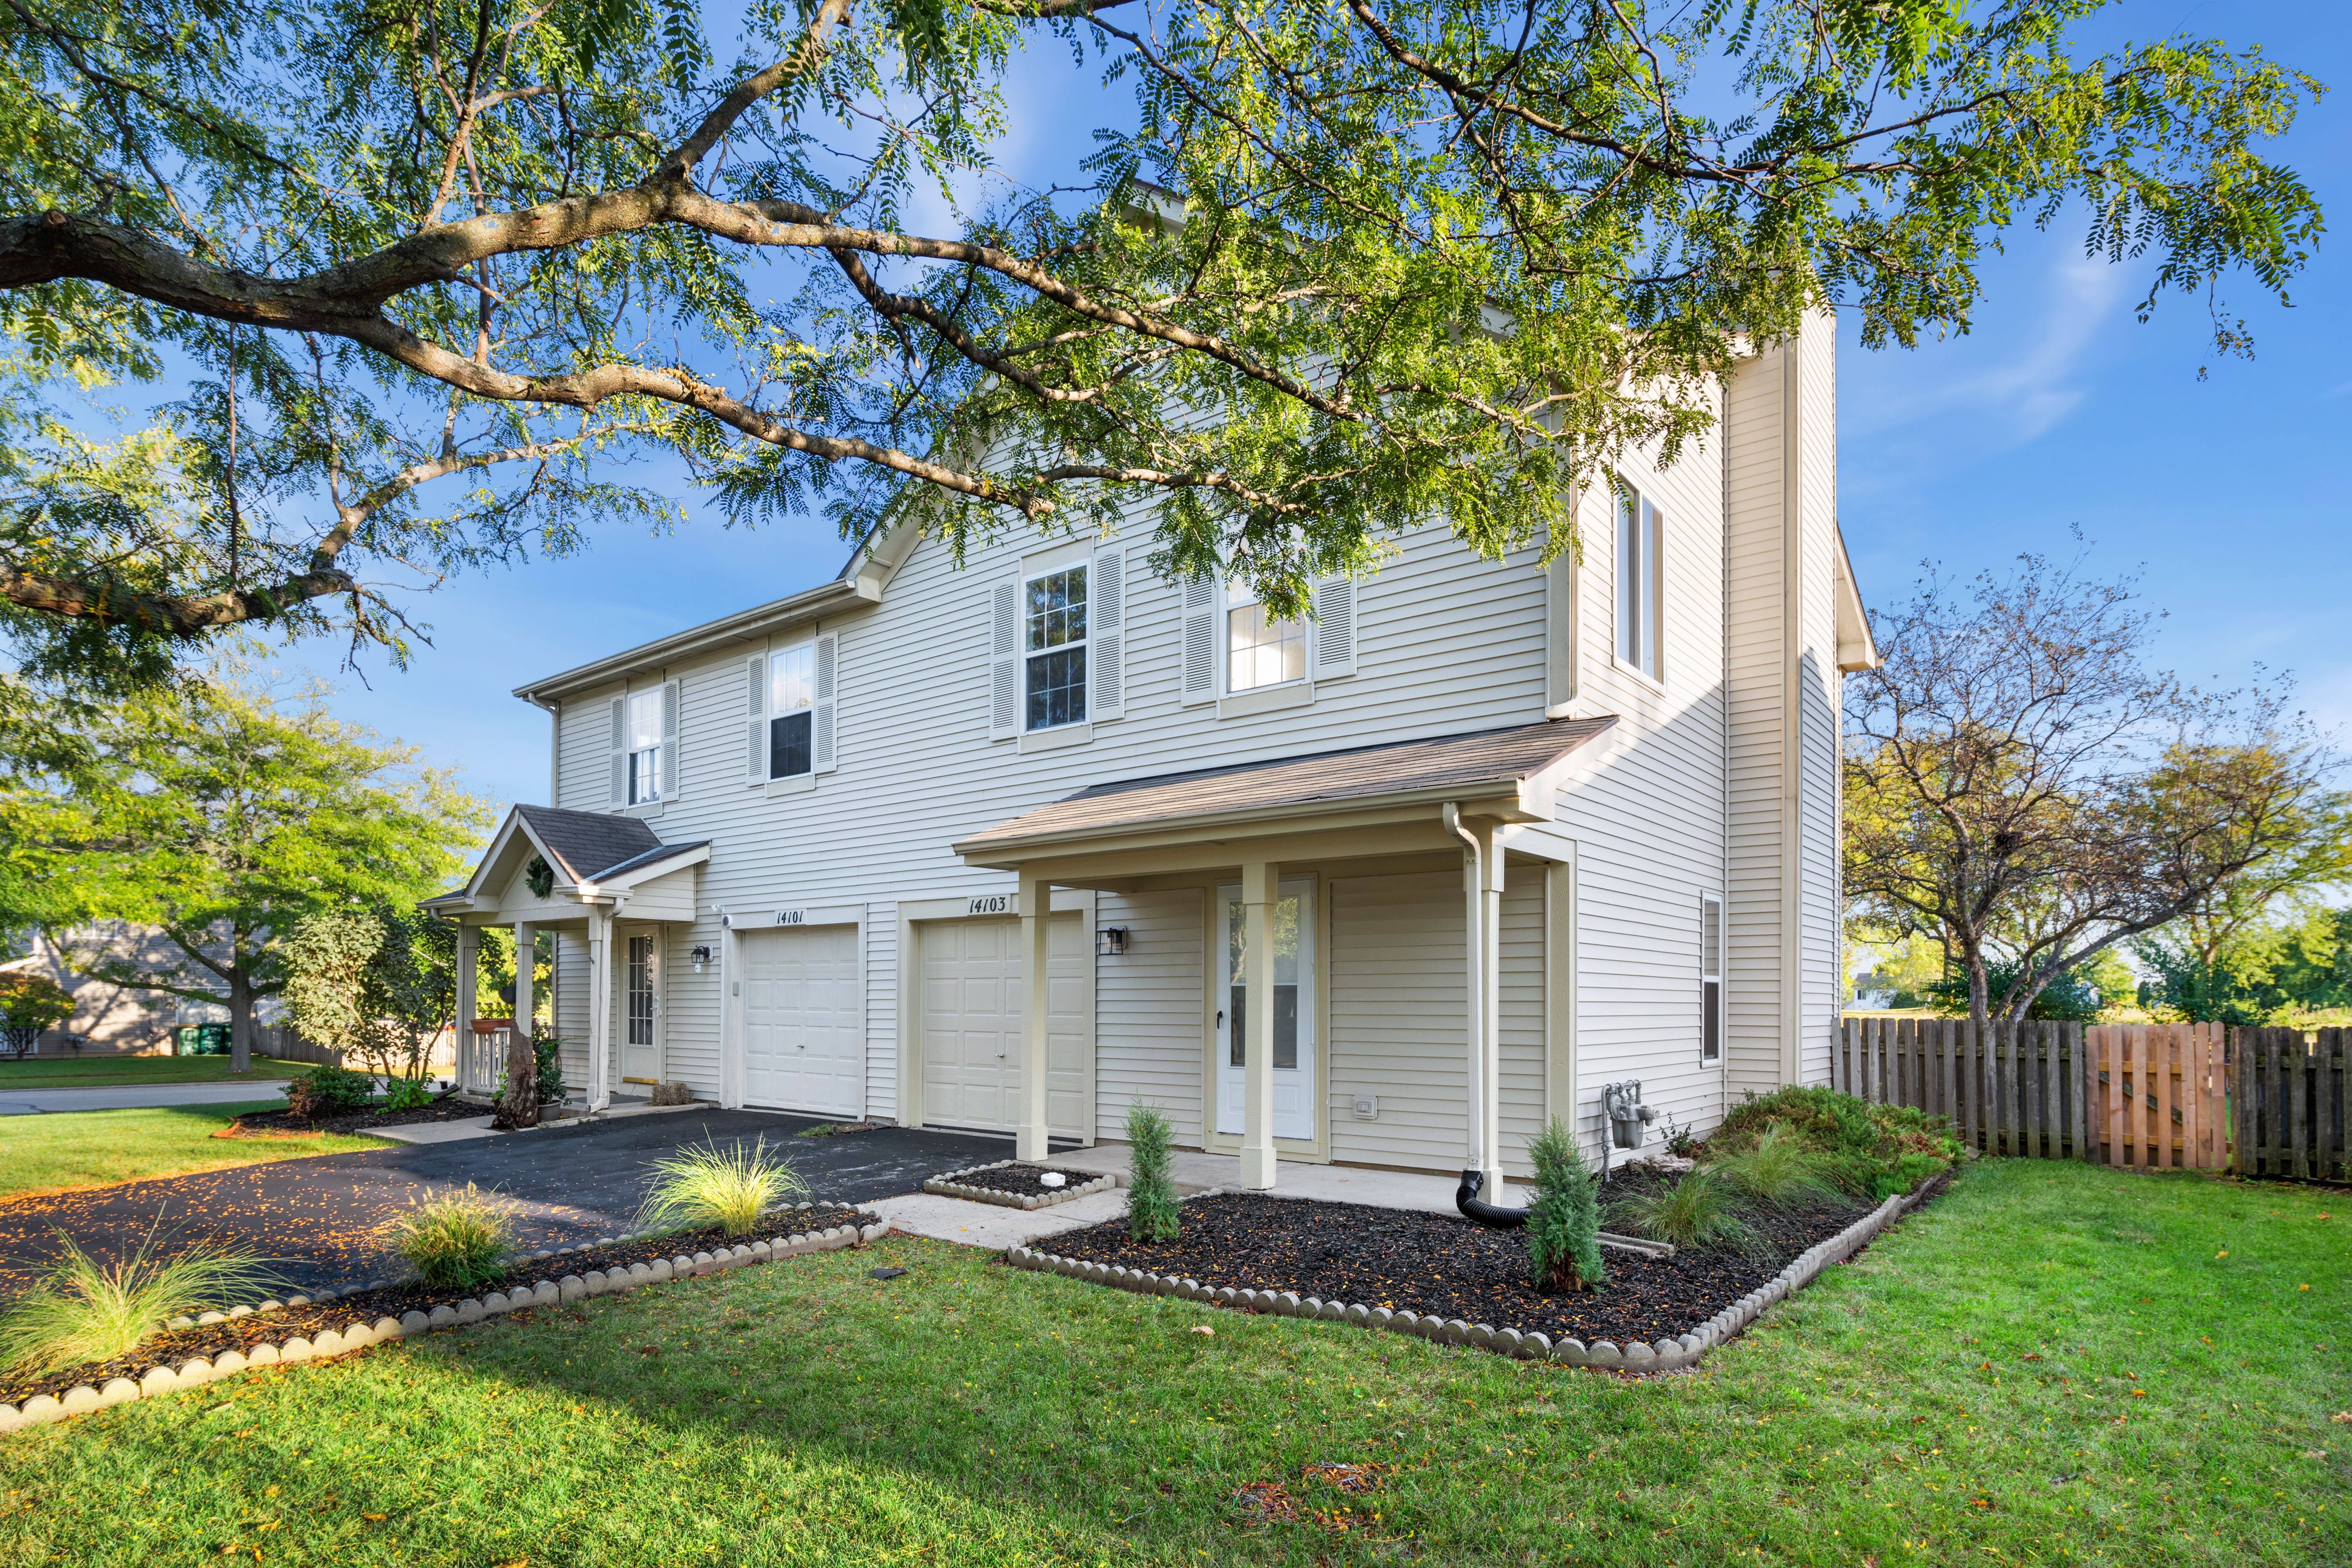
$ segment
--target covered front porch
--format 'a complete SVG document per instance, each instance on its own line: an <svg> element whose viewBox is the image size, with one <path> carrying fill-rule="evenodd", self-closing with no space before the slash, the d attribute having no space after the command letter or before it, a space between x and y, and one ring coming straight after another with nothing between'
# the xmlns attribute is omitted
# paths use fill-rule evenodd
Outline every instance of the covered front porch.
<svg viewBox="0 0 2352 1568"><path fill-rule="evenodd" d="M1015 873L1024 1002L1016 1071L1016 1155L1042 1159L1048 1134L1046 1014L1037 1004L1051 957L1045 919L1055 888L1119 895L1128 902L1193 889L1202 896L1201 1148L1236 1158L1241 1186L1271 1189L1284 1160L1327 1162L1341 1154L1329 1119L1356 1115L1346 1156L1364 1163L1431 1164L1433 1135L1495 1192L1504 1176L1504 910L1507 889L1536 910L1543 949L1534 961L1542 1058L1532 1089L1541 1112L1573 1115L1573 1029L1570 986L1544 979L1572 974L1574 843L1552 829L1552 793L1570 781L1578 752L1614 721L1566 721L1099 785L955 844L967 864ZM1451 902L1442 938L1459 956L1458 980L1429 985L1399 970L1398 1006L1453 1009L1444 1041L1393 1080L1351 1035L1380 1031L1328 1006L1333 967L1379 965L1362 914L1338 917L1387 887L1412 887ZM1106 915L1097 923L1097 955L1116 965L1130 934ZM1153 1048L1184 1050L1178 1030L1162 1030Z"/></svg>
<svg viewBox="0 0 2352 1568"><path fill-rule="evenodd" d="M662 1079L664 958L668 927L693 921L699 868L709 860L709 843L663 844L646 823L631 817L518 805L510 813L467 884L423 905L458 922L457 1020L461 1088L487 1093L503 1075L504 1030L478 1031L477 961L483 927L510 926L518 962L511 1019L527 1026L539 1014L532 952L541 931L571 938L584 958L586 1038L565 1042L567 1058L585 1073L576 1085L591 1114L608 1109L620 1084L655 1085Z"/></svg>

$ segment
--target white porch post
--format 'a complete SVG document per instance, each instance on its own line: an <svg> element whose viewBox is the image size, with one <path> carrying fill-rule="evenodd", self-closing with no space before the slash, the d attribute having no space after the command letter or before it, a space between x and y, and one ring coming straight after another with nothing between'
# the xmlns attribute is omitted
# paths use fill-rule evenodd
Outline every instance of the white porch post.
<svg viewBox="0 0 2352 1568"><path fill-rule="evenodd" d="M469 1090L473 1088L476 1039L473 1025L477 1011L476 985L479 936L479 928L460 923L456 935L456 995L452 1072L458 1089Z"/></svg>
<svg viewBox="0 0 2352 1568"><path fill-rule="evenodd" d="M509 1049L514 1032L520 1032L527 1046L531 1037L536 1005L535 986L536 926L527 922L518 922L514 928L516 967L515 994L509 1036Z"/></svg>
<svg viewBox="0 0 2352 1568"><path fill-rule="evenodd" d="M1270 1190L1276 1184L1276 1157L1272 1131L1272 1074L1275 1004L1273 923L1278 886L1276 865L1262 860L1245 862L1242 868L1242 900L1244 910L1244 980L1247 1014L1244 1026L1244 1125L1240 1152L1240 1178L1244 1189Z"/></svg>
<svg viewBox="0 0 2352 1568"><path fill-rule="evenodd" d="M609 1102L608 1060L613 1018L614 968L611 963L612 914L608 910L592 909L589 913L589 983L590 986L589 1053L589 1110L600 1113Z"/></svg>
<svg viewBox="0 0 2352 1568"><path fill-rule="evenodd" d="M1032 1162L1045 1160L1048 1151L1046 1076L1048 1040L1051 910L1052 884L1024 869L1020 874L1018 890L1023 978L1022 1037L1017 1071L1016 1159Z"/></svg>
<svg viewBox="0 0 2352 1568"><path fill-rule="evenodd" d="M1477 1001L1482 1102L1477 1121L1481 1131L1480 1159L1489 1202L1504 1204L1499 1122L1499 963L1502 895L1504 884L1503 849L1496 823L1483 820L1475 830L1482 840L1479 934Z"/></svg>

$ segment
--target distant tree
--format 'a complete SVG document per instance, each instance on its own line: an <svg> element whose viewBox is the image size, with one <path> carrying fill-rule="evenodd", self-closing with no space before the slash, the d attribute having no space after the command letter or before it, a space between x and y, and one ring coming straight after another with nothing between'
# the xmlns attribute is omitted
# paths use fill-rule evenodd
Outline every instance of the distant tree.
<svg viewBox="0 0 2352 1568"><path fill-rule="evenodd" d="M256 1003L285 988L284 938L305 914L358 904L406 906L449 885L488 828L488 810L443 772L416 765L416 751L331 717L322 689L310 688L285 702L224 672L215 679L171 681L107 700L64 695L37 721L24 704L0 794L0 832L42 891L47 929L73 970L116 984L149 989L227 1009L236 1068L249 1063ZM104 921L158 931L168 940L152 952L124 951L96 927Z"/></svg>
<svg viewBox="0 0 2352 1568"><path fill-rule="evenodd" d="M2201 695L2145 664L2153 619L2124 584L2097 584L2030 555L2008 576L1980 575L1963 592L1933 576L1877 628L1887 662L1847 687L1845 888L1882 930L1935 935L1950 953L1974 1020L2026 1018L2046 986L2119 944L2225 900L2232 883L2303 854L2331 800L2322 787L2328 763L2305 724L2274 692L2227 698Z"/></svg>

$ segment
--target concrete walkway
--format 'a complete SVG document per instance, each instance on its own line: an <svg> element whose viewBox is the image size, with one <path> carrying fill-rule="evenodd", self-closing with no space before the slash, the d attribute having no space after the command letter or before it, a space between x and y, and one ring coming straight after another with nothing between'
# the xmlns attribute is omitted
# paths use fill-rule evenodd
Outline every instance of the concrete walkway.
<svg viewBox="0 0 2352 1568"><path fill-rule="evenodd" d="M0 1116L268 1101L284 1098L286 1079L236 1082L161 1083L144 1087L53 1089L19 1090L0 1089Z"/></svg>

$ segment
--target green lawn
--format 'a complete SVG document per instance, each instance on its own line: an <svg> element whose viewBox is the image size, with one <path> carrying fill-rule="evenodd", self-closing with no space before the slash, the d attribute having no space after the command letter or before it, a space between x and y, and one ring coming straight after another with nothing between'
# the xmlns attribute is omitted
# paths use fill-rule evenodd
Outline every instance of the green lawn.
<svg viewBox="0 0 2352 1568"><path fill-rule="evenodd" d="M37 1058L0 1062L0 1096L8 1091L92 1087L132 1088L159 1083L278 1081L309 1073L310 1065L255 1057L247 1073L231 1073L229 1057L100 1057Z"/></svg>
<svg viewBox="0 0 2352 1568"><path fill-rule="evenodd" d="M2020 1162L1986 1167L1690 1374L1634 1384L1329 1325L1244 1317L992 1266L989 1254L911 1239L638 1291L206 1389L0 1439L0 1543L17 1562L347 1563L624 1564L1579 1563L2315 1565L2352 1559L2352 1429L2327 1419L2350 1402L2345 1195ZM1235 1514L1236 1489L1271 1481L1324 1520L1249 1525ZM1382 1490L1352 1500L1300 1474L1321 1460L1395 1466ZM913 1271L886 1283L866 1277L884 1261Z"/></svg>
<svg viewBox="0 0 2352 1568"><path fill-rule="evenodd" d="M56 1113L0 1117L0 1198L136 1181L282 1159L384 1147L387 1141L363 1136L328 1135L315 1140L222 1140L212 1136L243 1110L284 1108L282 1098L248 1103Z"/></svg>

